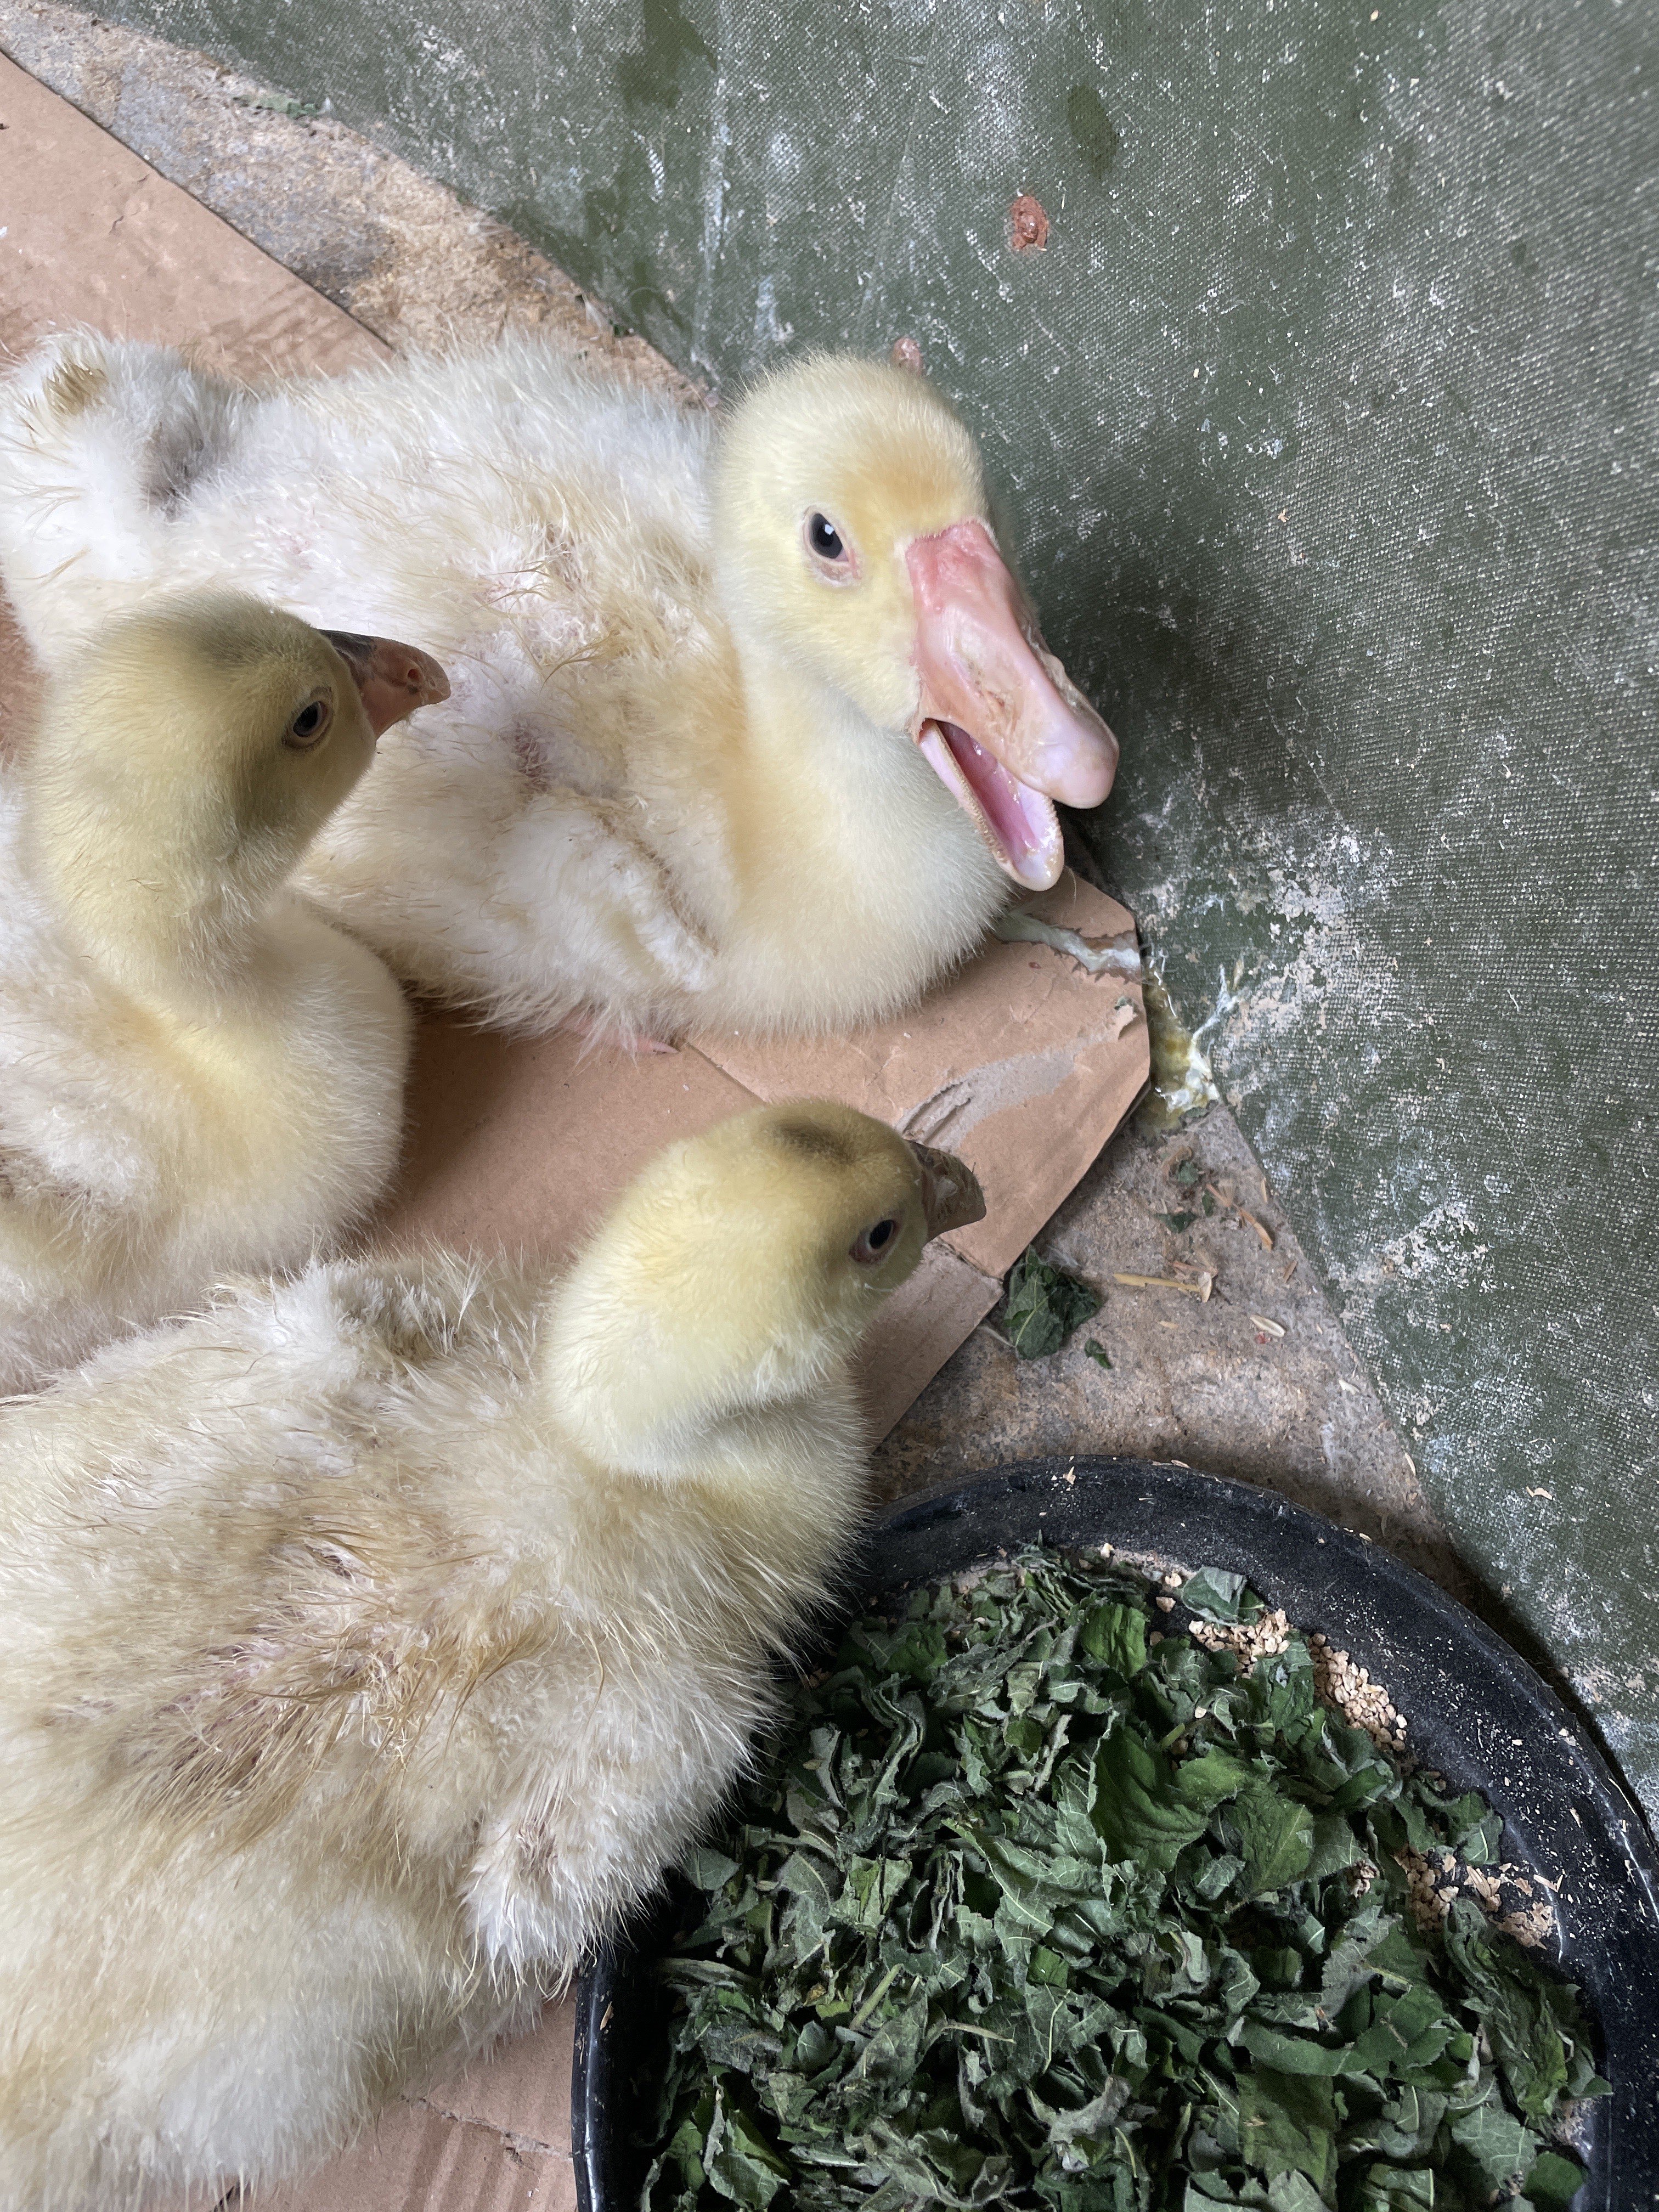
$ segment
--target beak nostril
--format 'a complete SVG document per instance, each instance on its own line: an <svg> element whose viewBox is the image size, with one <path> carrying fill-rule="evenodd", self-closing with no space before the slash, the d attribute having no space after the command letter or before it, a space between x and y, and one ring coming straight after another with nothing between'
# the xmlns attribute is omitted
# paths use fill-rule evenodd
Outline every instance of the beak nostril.
<svg viewBox="0 0 1659 2212"><path fill-rule="evenodd" d="M352 633L323 631L348 665L376 737L428 703L442 701L451 695L447 678L439 663L405 641Z"/></svg>

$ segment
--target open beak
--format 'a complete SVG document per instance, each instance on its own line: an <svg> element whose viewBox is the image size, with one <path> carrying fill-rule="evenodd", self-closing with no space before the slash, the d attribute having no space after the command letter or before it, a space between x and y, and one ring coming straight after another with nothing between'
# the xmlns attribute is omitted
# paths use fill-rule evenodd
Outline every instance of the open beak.
<svg viewBox="0 0 1659 2212"><path fill-rule="evenodd" d="M981 1188L971 1170L955 1155L911 1141L910 1149L918 1164L922 1179L924 1208L929 1241L951 1230L963 1227L984 1218L987 1211Z"/></svg>
<svg viewBox="0 0 1659 2212"><path fill-rule="evenodd" d="M922 752L978 828L1003 870L1029 890L1044 889L1057 880L1063 866L1063 842L1053 800L1085 809L1099 805L1112 787L1120 752L1115 738L1045 647L1033 613L983 521L972 518L910 543L904 550L918 617L914 657L921 678L921 699L914 732Z"/></svg>
<svg viewBox="0 0 1659 2212"><path fill-rule="evenodd" d="M376 738L422 706L448 698L451 690L447 678L439 663L418 648L386 638L325 629L321 633L346 662Z"/></svg>

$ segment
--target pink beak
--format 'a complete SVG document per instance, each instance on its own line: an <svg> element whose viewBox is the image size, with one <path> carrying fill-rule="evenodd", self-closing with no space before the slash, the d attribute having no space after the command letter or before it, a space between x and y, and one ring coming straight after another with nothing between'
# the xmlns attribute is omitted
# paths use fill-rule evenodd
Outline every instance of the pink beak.
<svg viewBox="0 0 1659 2212"><path fill-rule="evenodd" d="M1112 787L1120 750L1112 732L1078 691L1042 639L1031 611L983 521L972 518L909 544L905 553L918 618L913 659L921 676L921 699L914 732L924 755L975 823L1003 870L1028 889L1044 889L1059 878L1064 848L1052 799L1084 809L1100 804Z"/></svg>
<svg viewBox="0 0 1659 2212"><path fill-rule="evenodd" d="M376 738L424 705L439 702L451 696L447 676L437 661L417 647L382 637L325 629L321 633L341 655L356 684L368 720Z"/></svg>

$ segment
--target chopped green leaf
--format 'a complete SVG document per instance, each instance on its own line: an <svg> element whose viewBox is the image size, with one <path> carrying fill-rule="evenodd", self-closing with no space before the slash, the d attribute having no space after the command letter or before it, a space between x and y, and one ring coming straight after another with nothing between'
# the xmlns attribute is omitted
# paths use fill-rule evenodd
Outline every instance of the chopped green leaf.
<svg viewBox="0 0 1659 2212"><path fill-rule="evenodd" d="M1254 1618L1263 1609L1260 1600L1248 1588L1243 1574L1214 1568L1206 1568L1188 1577L1180 1593L1182 1603L1194 1613L1206 1620L1231 1623Z"/></svg>
<svg viewBox="0 0 1659 2212"><path fill-rule="evenodd" d="M1103 1368L1110 1370L1112 1364L1104 1349L1097 1340L1091 1339L1085 1342L1084 1348L1085 1355Z"/></svg>
<svg viewBox="0 0 1659 2212"><path fill-rule="evenodd" d="M720 2112L708 2138L703 2163L709 2179L726 2200L745 2208L767 2208L789 2179L789 2167L739 2112L729 2118Z"/></svg>
<svg viewBox="0 0 1659 2212"><path fill-rule="evenodd" d="M1459 2162L1477 2183L1481 2197L1488 2197L1497 2191L1510 2196L1522 2172L1532 2165L1535 2138L1526 2124L1506 2110L1500 2101L1490 2100L1450 2120L1450 2135L1462 2156Z"/></svg>
<svg viewBox="0 0 1659 2212"><path fill-rule="evenodd" d="M1291 2171L1304 2175L1323 2196L1328 2190L1335 2173L1335 2138L1343 2110L1329 2081L1261 2067L1237 2084L1237 2127L1241 2154L1246 2164L1258 2168L1269 2177Z"/></svg>
<svg viewBox="0 0 1659 2212"><path fill-rule="evenodd" d="M1245 1770L1224 1754L1213 1752L1181 1769L1172 1769L1158 1749L1128 1730L1120 1729L1100 1743L1095 1760L1095 1824L1113 1861L1168 1869L1183 1847L1205 1832L1213 1806L1240 1786Z"/></svg>
<svg viewBox="0 0 1659 2212"><path fill-rule="evenodd" d="M1246 1893L1253 1896L1282 1888L1304 1873L1313 1855L1314 1820L1307 1806L1288 1796L1267 1780L1254 1780L1241 1792L1230 1814L1238 1837L1238 1848L1245 1862Z"/></svg>
<svg viewBox="0 0 1659 2212"><path fill-rule="evenodd" d="M1433 2169L1375 2164L1364 2170L1354 2201L1355 2212L1433 2212L1449 2201L1443 2191L1437 2192Z"/></svg>
<svg viewBox="0 0 1659 2212"><path fill-rule="evenodd" d="M1092 1608L1083 1622L1079 1637L1079 1648L1089 1657L1127 1677L1139 1673L1146 1660L1146 1616L1137 1607L1109 1601Z"/></svg>
<svg viewBox="0 0 1659 2212"><path fill-rule="evenodd" d="M1575 2197L1584 2184L1584 2172L1576 2161L1553 2148L1541 2151L1524 2177L1522 2201L1531 2204L1534 2212L1568 2212Z"/></svg>
<svg viewBox="0 0 1659 2212"><path fill-rule="evenodd" d="M1012 1346L1018 1358L1029 1359L1047 1356L1058 1350L1076 1328L1099 1310L1103 1300L1089 1285L1042 1260L1031 1246L1015 1264L1009 1276L1002 1316Z"/></svg>

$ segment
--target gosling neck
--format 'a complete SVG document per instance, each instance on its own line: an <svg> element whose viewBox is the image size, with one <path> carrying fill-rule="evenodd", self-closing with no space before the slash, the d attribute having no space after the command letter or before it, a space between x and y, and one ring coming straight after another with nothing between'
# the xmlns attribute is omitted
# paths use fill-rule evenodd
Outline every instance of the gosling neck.
<svg viewBox="0 0 1659 2212"><path fill-rule="evenodd" d="M896 864L918 828L917 811L931 812L933 774L904 730L880 724L830 680L768 646L745 640L741 659L745 732L744 770L769 824L788 823L791 837L834 848L845 865L884 874Z"/></svg>
<svg viewBox="0 0 1659 2212"><path fill-rule="evenodd" d="M228 854L209 863L155 848L141 851L137 838L112 836L103 825L95 842L64 837L50 818L33 823L36 872L70 938L96 972L131 1000L187 1018L211 1018L271 948L269 914L288 869L275 854L236 853L234 868Z"/></svg>
<svg viewBox="0 0 1659 2212"><path fill-rule="evenodd" d="M833 684L773 653L745 656L746 726L742 748L729 762L726 813L745 931L749 1006L785 1030L846 1019L858 1021L919 993L933 975L967 951L1006 900L1006 884L976 833L906 732L877 724Z"/></svg>
<svg viewBox="0 0 1659 2212"><path fill-rule="evenodd" d="M774 1433L778 1421L812 1421L811 1407L829 1384L850 1374L850 1355L861 1328L855 1318L793 1328L781 1319L759 1352L749 1342L753 1318L736 1316L719 1295L692 1302L680 1321L656 1310L626 1284L635 1255L608 1255L602 1249L587 1254L548 1300L542 1332L537 1390L545 1418L587 1462L618 1476L667 1486L688 1478L748 1486L758 1466L775 1456Z"/></svg>

